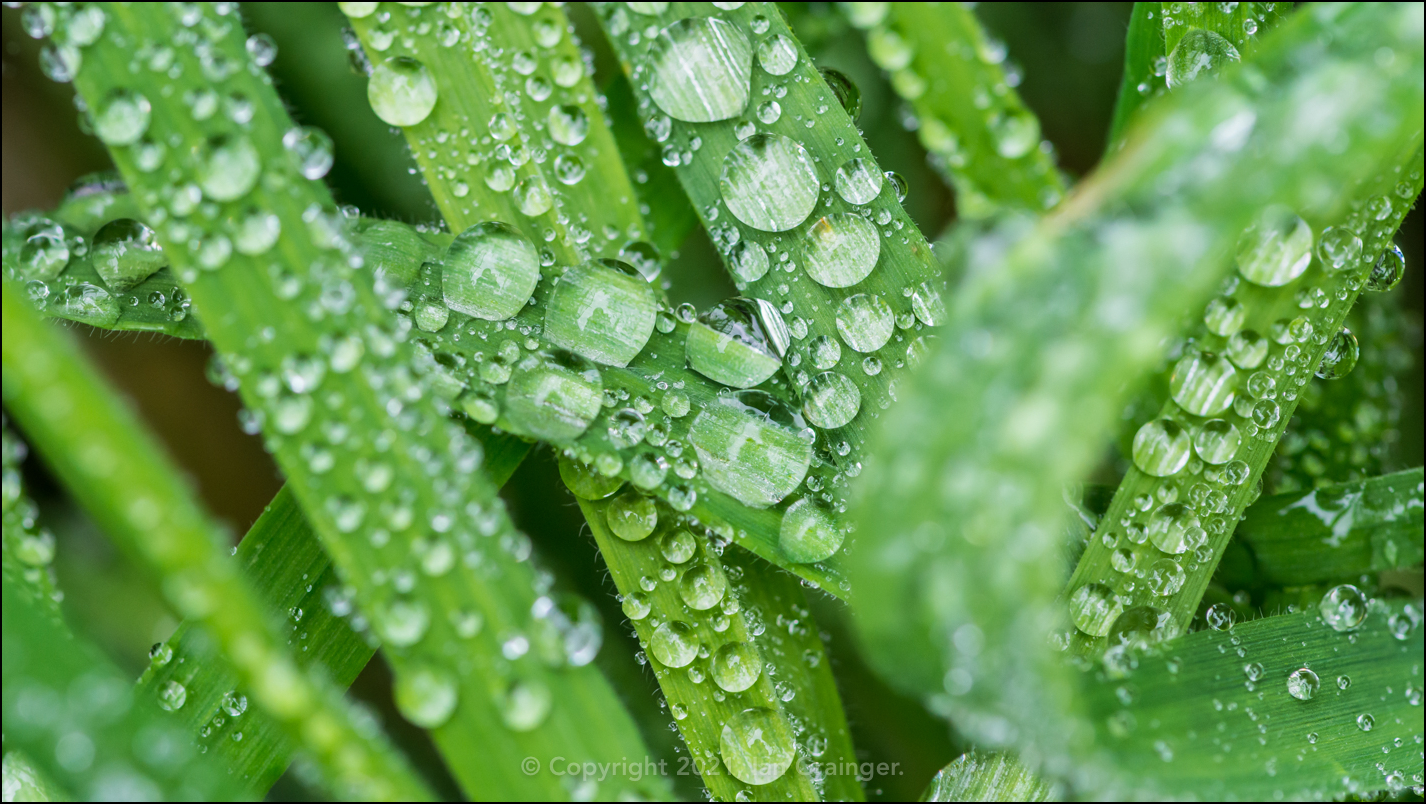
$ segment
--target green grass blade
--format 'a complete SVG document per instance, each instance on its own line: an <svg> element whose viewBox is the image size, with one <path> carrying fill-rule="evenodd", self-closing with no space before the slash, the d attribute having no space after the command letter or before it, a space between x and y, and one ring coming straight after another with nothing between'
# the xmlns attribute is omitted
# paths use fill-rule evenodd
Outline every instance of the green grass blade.
<svg viewBox="0 0 1426 804"><path fill-rule="evenodd" d="M180 476L132 413L123 406L63 334L49 329L16 295L11 283L4 283L4 400L51 466L107 534L149 568L161 582L165 597L176 612L200 622L236 667L257 703L309 751L334 789L362 797L429 796L423 785L382 737L361 729L337 690L322 673L299 670L251 586L235 571L219 546L218 529L192 499ZM173 689L170 706L181 706L183 689ZM312 730L314 722L326 732Z"/></svg>
<svg viewBox="0 0 1426 804"><path fill-rule="evenodd" d="M1166 86L1163 74L1156 71L1160 59L1164 60L1162 65L1166 70L1166 53L1164 49L1163 28L1160 18L1163 4L1159 2L1134 2L1126 38L1123 73L1110 127L1107 153L1113 153L1121 143L1128 125L1138 110L1150 97L1165 92Z"/></svg>
<svg viewBox="0 0 1426 804"><path fill-rule="evenodd" d="M647 136L637 110L637 103L627 78L621 74L616 76L604 87L610 128L624 163L628 167L633 186L639 200L639 207L652 242L661 254L671 255L700 224L697 214L682 189L675 171L664 163L665 148Z"/></svg>
<svg viewBox="0 0 1426 804"><path fill-rule="evenodd" d="M845 482L859 473L866 432L894 396L892 390L924 343L916 340L927 327L941 323L940 273L923 236L901 207L893 181L885 179L847 110L791 33L774 3L747 3L732 10L710 9L701 4L673 3L655 13L639 13L622 3L596 3L601 24L636 89L647 131L664 132L677 153L679 179L741 292L779 307L793 337L783 368L817 434L818 456L841 471L829 490L834 511L844 502ZM836 172L848 167L847 197L833 189ZM842 89L850 106L860 108L850 83ZM719 185L726 166L732 199ZM664 81L656 97L649 87Z"/></svg>
<svg viewBox="0 0 1426 804"><path fill-rule="evenodd" d="M937 773L920 798L924 802L990 802L1007 801L1037 802L1062 800L1061 791L1039 779L1012 756L1000 753L985 754L970 752L959 757Z"/></svg>
<svg viewBox="0 0 1426 804"><path fill-rule="evenodd" d="M841 706L829 673L827 660L796 581L754 559L739 560L736 547L723 551L674 525L661 525L640 541L630 542L615 534L610 523L623 522L624 498L613 497L578 500L656 676L695 766L710 794L721 801L755 796L757 800L863 800L856 777L834 773L818 779L811 766L816 763L856 763ZM737 745L757 745L743 713L752 708L776 725L764 727L769 750L752 765Z"/></svg>
<svg viewBox="0 0 1426 804"><path fill-rule="evenodd" d="M45 777L86 800L232 800L239 790L218 765L201 755L183 730L152 709L135 703L129 680L93 646L75 640L8 580L3 585L3 704L6 747L6 798L12 795L10 771L19 771L8 749L21 748ZM42 790L47 786L38 779L34 786Z"/></svg>
<svg viewBox="0 0 1426 804"><path fill-rule="evenodd" d="M73 796L62 790L24 753L18 750L6 750L3 759L3 778L6 800L31 802L73 800Z"/></svg>
<svg viewBox="0 0 1426 804"><path fill-rule="evenodd" d="M1358 482L1325 486L1306 492L1297 492L1264 498L1249 507L1234 536L1252 552L1257 582L1283 587L1351 581L1363 574L1419 566L1423 559L1423 472L1419 468Z"/></svg>
<svg viewBox="0 0 1426 804"><path fill-rule="evenodd" d="M1121 389L1152 365L1174 319L1204 302L1227 270L1238 233L1264 205L1282 203L1324 220L1346 212L1359 184L1394 172L1419 146L1421 44L1394 6L1314 7L1283 26L1254 63L1255 71L1187 89L1158 107L1124 149L1002 259L976 267L958 290L942 346L902 395L859 487L862 554L853 567L861 635L880 670L918 692L977 740L1033 746L1058 772L1070 770L1054 756L1069 733L1055 727L1054 712L1067 708L1071 691L1044 639L1058 617L1051 602L1061 587L1057 560L1063 483L1086 476L1119 415ZM1315 134L1294 122L1310 109L1334 108L1351 147L1331 154ZM1400 62L1391 72L1365 67L1379 47L1393 46ZM1231 144L1222 139L1223 124L1252 115L1253 128ZM1337 107L1317 94L1323 86L1336 86ZM1107 552L1096 538L1085 555ZM1362 114L1386 116L1367 124ZM1301 60L1298 47L1316 55Z"/></svg>
<svg viewBox="0 0 1426 804"><path fill-rule="evenodd" d="M1040 211L1056 205L1066 192L1048 149L1042 149L1039 121L1019 97L1002 66L1006 55L1004 44L992 40L981 27L970 7L957 3L846 3L852 23L866 31L869 55L878 66L889 73L892 88L914 108L919 125L917 135L932 157L932 163L955 189L958 215L962 218L984 218L1006 209Z"/></svg>
<svg viewBox="0 0 1426 804"><path fill-rule="evenodd" d="M167 7L113 6L100 41L89 47L75 83L95 110L120 90L142 93L152 104L148 135L171 143L161 171L144 172L133 145L114 145L110 151L149 221L159 223L159 241L203 316L205 326L253 412L265 422L268 444L342 577L379 635L396 676L396 699L405 717L430 729L456 777L471 794L494 798L561 798L572 794L557 780L528 777L518 766L528 756L614 762L648 755L635 728L603 677L592 667L569 667L557 656L535 649L556 624L535 616L534 605L543 595L525 538L514 530L488 478L480 472L481 450L444 419L449 407L423 377L406 328L391 320L386 305L400 303L399 287L382 271L377 282L353 268L361 263L325 188L304 178L281 144L293 123L245 50L240 28L229 6L198 7L190 16L204 53L178 48L171 56L195 89L250 100L252 117L195 119L186 107L162 93L169 80L145 67L132 74L127 67L136 48L159 49L186 27ZM167 200L190 185L211 196L217 221L247 221L250 207L276 220L281 236L260 256L235 249L220 262L220 234L178 217ZM606 795L663 790L662 780L620 781L606 781Z"/></svg>
<svg viewBox="0 0 1426 804"><path fill-rule="evenodd" d="M0 472L4 472L0 491L0 523L3 527L3 549L0 553L5 581L57 623L63 623L59 605L63 597L57 586L53 565L55 542L53 534L37 526L38 508L25 491L19 466L28 452L26 445L12 434L6 422L0 435Z"/></svg>
<svg viewBox="0 0 1426 804"><path fill-rule="evenodd" d="M1099 748L1099 774L1086 773L1082 792L1099 798L1318 799L1383 791L1402 795L1422 772L1422 659L1421 602L1373 601L1364 623L1356 630L1340 632L1326 625L1315 610L1241 623L1229 631L1200 631L1163 644L1153 652L1136 658L1127 672L1106 677L1084 676L1086 721ZM1289 679L1298 671L1297 694L1314 693L1305 701L1289 693Z"/></svg>

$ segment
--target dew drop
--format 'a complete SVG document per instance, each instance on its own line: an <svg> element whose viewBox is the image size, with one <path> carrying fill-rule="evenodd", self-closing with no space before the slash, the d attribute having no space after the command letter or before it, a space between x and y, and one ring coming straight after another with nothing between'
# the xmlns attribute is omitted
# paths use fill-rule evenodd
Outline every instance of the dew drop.
<svg viewBox="0 0 1426 804"><path fill-rule="evenodd" d="M390 125L404 127L419 124L429 116L437 101L438 87L429 70L420 62L407 56L387 59L375 67L369 80L367 91L368 100L373 110L379 118Z"/></svg>
<svg viewBox="0 0 1426 804"><path fill-rule="evenodd" d="M685 603L694 610L705 611L717 605L723 598L726 590L727 580L721 571L709 564L701 564L687 570L679 581L679 593Z"/></svg>
<svg viewBox="0 0 1426 804"><path fill-rule="evenodd" d="M839 104L854 123L858 119L862 106L860 91L851 79L839 71L829 68L819 68L818 72L834 95Z"/></svg>
<svg viewBox="0 0 1426 804"><path fill-rule="evenodd" d="M730 212L741 222L759 231L776 232L788 230L803 222L814 209L820 191L818 179L809 154L802 145L784 136L773 134L756 134L744 140L730 150L724 160L719 181L720 192Z"/></svg>
<svg viewBox="0 0 1426 804"><path fill-rule="evenodd" d="M1355 267L1362 251L1362 242L1356 233L1344 227L1336 226L1324 230L1317 249L1323 268L1330 273L1338 273Z"/></svg>
<svg viewBox="0 0 1426 804"><path fill-rule="evenodd" d="M884 176L872 160L858 157L847 161L838 169L834 178L834 185L837 192L847 204L866 205L877 197L883 185Z"/></svg>
<svg viewBox="0 0 1426 804"><path fill-rule="evenodd" d="M689 17L669 25L658 34L649 52L648 92L656 105L673 119L689 122L714 122L736 117L746 106L749 99L753 49L746 36L735 26L719 18Z"/></svg>
<svg viewBox="0 0 1426 804"><path fill-rule="evenodd" d="M826 287L843 288L854 285L866 278L876 266L879 257L880 241L874 226L858 214L840 213L823 217L809 228L804 240L807 272L815 281Z"/></svg>
<svg viewBox="0 0 1426 804"><path fill-rule="evenodd" d="M167 258L158 242L156 233L140 221L124 218L108 222L96 232L91 243L90 258L100 276L111 289L120 292L130 289L167 265Z"/></svg>
<svg viewBox="0 0 1426 804"><path fill-rule="evenodd" d="M864 353L874 352L886 344L895 330L895 315L890 306L879 296L867 294L857 294L843 299L836 311L836 327L843 341L854 350Z"/></svg>
<svg viewBox="0 0 1426 804"><path fill-rule="evenodd" d="M514 682L502 699L500 707L503 722L510 730L518 732L528 732L538 727L547 717L553 702L553 696L548 686L542 681L535 679L527 679Z"/></svg>
<svg viewBox="0 0 1426 804"><path fill-rule="evenodd" d="M608 505L605 515L610 530L621 539L632 542L641 541L651 535L658 523L658 517L656 505L652 499L636 493L630 492L615 499Z"/></svg>
<svg viewBox="0 0 1426 804"><path fill-rule="evenodd" d="M1357 339L1351 331L1344 327L1329 342L1316 371L1316 377L1326 380L1335 380L1345 376L1352 371L1359 359L1360 349Z"/></svg>
<svg viewBox="0 0 1426 804"><path fill-rule="evenodd" d="M169 680L161 685L158 692L158 705L166 711L172 712L180 709L185 705L187 698L187 690L185 686L177 681Z"/></svg>
<svg viewBox="0 0 1426 804"><path fill-rule="evenodd" d="M1117 620L1122 611L1122 604L1111 590L1102 584L1091 583L1080 587L1070 597L1070 611L1074 624L1081 631L1093 637L1107 636L1113 623Z"/></svg>
<svg viewBox="0 0 1426 804"><path fill-rule="evenodd" d="M1176 89L1201 77L1215 75L1227 65L1241 60L1239 52L1227 39L1217 33L1199 28L1191 28L1183 36L1168 56L1167 71L1167 82L1170 89Z"/></svg>
<svg viewBox="0 0 1426 804"><path fill-rule="evenodd" d="M333 144L330 136L319 128L298 126L289 130L283 137L283 144L294 167L304 178L315 181L325 177L334 163Z"/></svg>
<svg viewBox="0 0 1426 804"><path fill-rule="evenodd" d="M799 433L804 425L799 417L773 396L759 391L741 391L718 399L705 407L693 421L688 438L694 448L709 484L749 506L763 508L779 502L800 485L810 466L812 449Z"/></svg>
<svg viewBox="0 0 1426 804"><path fill-rule="evenodd" d="M1299 668L1291 673L1287 680L1287 689L1290 695L1299 700L1306 701L1312 699L1320 688L1320 680L1316 673L1307 668Z"/></svg>
<svg viewBox="0 0 1426 804"><path fill-rule="evenodd" d="M799 563L811 563L827 559L838 552L844 539L844 534L835 524L829 515L805 497L790 504L784 513L779 531L779 549L789 560Z"/></svg>
<svg viewBox="0 0 1426 804"><path fill-rule="evenodd" d="M762 662L755 648L747 642L738 641L729 643L721 647L713 656L711 672L712 678L719 688L727 692L734 693L745 691L755 683L762 673Z"/></svg>
<svg viewBox="0 0 1426 804"><path fill-rule="evenodd" d="M691 625L681 621L669 621L657 627L649 640L649 648L655 659L670 668L680 668L691 664L698 655L698 641Z"/></svg>
<svg viewBox="0 0 1426 804"><path fill-rule="evenodd" d="M1405 271L1405 257L1399 246L1392 244L1380 255L1371 272L1366 284L1366 289L1375 292L1382 292L1389 291L1396 287L1404 275Z"/></svg>
<svg viewBox="0 0 1426 804"><path fill-rule="evenodd" d="M1263 210L1254 224L1245 231L1238 244L1237 263L1240 274L1251 283L1267 287L1276 287L1288 284L1303 274L1311 263L1313 234L1309 225L1291 210L1280 206L1272 206Z"/></svg>
<svg viewBox="0 0 1426 804"><path fill-rule="evenodd" d="M151 117L151 104L143 94L126 89L120 88L114 90L105 98L93 120L95 134L106 144L114 147L128 145L138 142L148 128Z"/></svg>
<svg viewBox="0 0 1426 804"><path fill-rule="evenodd" d="M758 64L769 74L780 76L788 73L797 65L798 57L796 44L791 38L781 34L776 34L766 39L759 44L757 50Z"/></svg>
<svg viewBox="0 0 1426 804"><path fill-rule="evenodd" d="M1215 603L1208 608L1205 614L1205 620L1211 630L1220 631L1230 630L1233 626L1235 621L1235 614L1232 608L1224 603Z"/></svg>
<svg viewBox="0 0 1426 804"><path fill-rule="evenodd" d="M431 667L421 666L398 674L393 695L397 708L408 721L423 728L437 728L449 720L458 703L458 691L455 677L446 671Z"/></svg>
<svg viewBox="0 0 1426 804"><path fill-rule="evenodd" d="M696 371L715 381L734 388L749 388L760 384L775 374L782 365L782 356L787 348L789 336L782 318L775 307L764 301L738 297L722 302L701 315L689 328L685 346L688 365Z"/></svg>
<svg viewBox="0 0 1426 804"><path fill-rule="evenodd" d="M557 143L568 146L576 146L583 142L588 134L590 126L589 118L580 107L572 105L557 105L550 108L548 116L548 130L552 139Z"/></svg>
<svg viewBox="0 0 1426 804"><path fill-rule="evenodd" d="M1174 560L1165 558L1155 562L1148 567L1147 586L1153 594L1165 597L1175 594L1181 589L1186 579L1186 574L1182 566Z"/></svg>
<svg viewBox="0 0 1426 804"><path fill-rule="evenodd" d="M1199 457L1208 464L1219 465L1227 463L1233 459L1241 443L1241 435L1235 425L1223 419L1212 419L1203 423L1194 437L1194 448Z"/></svg>
<svg viewBox="0 0 1426 804"><path fill-rule="evenodd" d="M1149 540L1159 549L1166 553L1177 555L1185 552L1192 547L1196 547L1197 535L1202 533L1199 520L1186 505L1179 503L1170 503L1162 506L1150 517L1147 530Z"/></svg>
<svg viewBox="0 0 1426 804"><path fill-rule="evenodd" d="M625 263L610 259L600 259L569 268L556 284L547 305L545 317L545 335L553 343L602 364L623 367L636 357L652 335L658 310L658 300L653 290L638 271Z"/></svg>
<svg viewBox="0 0 1426 804"><path fill-rule="evenodd" d="M1170 382L1170 392L1174 401L1187 412L1200 416L1211 416L1221 413L1232 404L1237 388L1237 373L1230 361L1210 352L1192 352L1181 359L1176 366Z"/></svg>
<svg viewBox="0 0 1426 804"><path fill-rule="evenodd" d="M755 282L766 274L769 267L769 262L767 254L758 244L747 241L742 241L735 245L730 253L730 270L738 280L747 283Z"/></svg>
<svg viewBox="0 0 1426 804"><path fill-rule="evenodd" d="M1339 632L1346 632L1358 628L1366 618L1368 611L1368 601L1365 594L1354 585L1344 584L1333 588L1324 595L1319 604L1319 612L1323 619L1330 627Z"/></svg>
<svg viewBox="0 0 1426 804"><path fill-rule="evenodd" d="M785 718L774 710L759 707L747 709L732 717L724 724L720 737L720 754L729 772L740 781L752 785L767 784L781 777L791 765L796 753L793 733Z"/></svg>
<svg viewBox="0 0 1426 804"><path fill-rule="evenodd" d="M493 221L473 225L457 236L451 243L442 261L442 285L445 303L452 309L483 320L499 321L511 318L524 308L540 279L539 259L533 244L511 225Z"/></svg>
<svg viewBox="0 0 1426 804"><path fill-rule="evenodd" d="M861 398L859 389L852 380L839 372L827 371L812 377L804 393L804 413L813 424L824 429L834 429L850 423L860 410Z"/></svg>
<svg viewBox="0 0 1426 804"><path fill-rule="evenodd" d="M231 201L246 195L256 183L260 173L261 164L259 154L248 138L238 135L223 135L208 142L200 159L197 174L198 182L207 198L217 201Z"/></svg>
<svg viewBox="0 0 1426 804"><path fill-rule="evenodd" d="M1136 434L1132 449L1133 461L1140 470L1155 477L1167 477L1178 473L1187 463L1190 457L1192 446L1188 433L1177 421L1170 419L1157 419L1144 424Z"/></svg>

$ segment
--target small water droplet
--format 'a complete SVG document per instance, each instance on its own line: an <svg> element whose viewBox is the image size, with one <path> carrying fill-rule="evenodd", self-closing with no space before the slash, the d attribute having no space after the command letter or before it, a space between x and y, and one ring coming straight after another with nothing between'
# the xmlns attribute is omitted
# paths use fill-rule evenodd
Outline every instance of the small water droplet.
<svg viewBox="0 0 1426 804"><path fill-rule="evenodd" d="M1361 625L1368 613L1368 600L1361 590L1351 584L1343 584L1333 588L1325 594L1319 604L1319 612L1326 623L1336 631L1344 632L1353 630Z"/></svg>
<svg viewBox="0 0 1426 804"><path fill-rule="evenodd" d="M1357 363L1360 353L1360 347L1354 334L1344 326L1329 342L1316 372L1316 376L1325 380L1333 380L1338 379L1350 373Z"/></svg>
<svg viewBox="0 0 1426 804"><path fill-rule="evenodd" d="M129 145L138 142L148 128L151 117L151 104L143 94L119 87L112 91L103 101L93 119L95 134L108 145L114 147Z"/></svg>
<svg viewBox="0 0 1426 804"><path fill-rule="evenodd" d="M1287 680L1287 689L1290 695L1299 700L1306 701L1312 699L1320 688L1320 681L1316 673L1306 667L1292 671Z"/></svg>
<svg viewBox="0 0 1426 804"><path fill-rule="evenodd" d="M688 623L680 621L669 621L657 627L649 640L649 648L655 659L670 668L680 668L692 663L698 654L698 641L692 627Z"/></svg>
<svg viewBox="0 0 1426 804"><path fill-rule="evenodd" d="M730 642L722 647L713 655L711 676L718 687L727 692L736 693L746 690L754 684L762 673L762 662L755 648L747 642Z"/></svg>

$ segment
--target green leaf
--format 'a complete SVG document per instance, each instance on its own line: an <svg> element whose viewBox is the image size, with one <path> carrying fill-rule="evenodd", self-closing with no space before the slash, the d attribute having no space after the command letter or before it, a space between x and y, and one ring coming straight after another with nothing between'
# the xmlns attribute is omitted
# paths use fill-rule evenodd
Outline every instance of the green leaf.
<svg viewBox="0 0 1426 804"><path fill-rule="evenodd" d="M986 754L971 752L961 756L938 772L920 798L924 802L936 802L1055 801L1062 800L1061 791L1042 781L1010 755L998 753Z"/></svg>
<svg viewBox="0 0 1426 804"><path fill-rule="evenodd" d="M852 575L861 635L873 661L888 678L924 696L934 710L952 716L963 732L990 745L1012 743L1048 759L1050 776L1070 769L1056 758L1074 733L1058 727L1054 712L1067 710L1073 691L1044 639L1060 616L1052 602L1061 587L1058 563L1063 483L1086 477L1117 420L1123 388L1154 364L1175 319L1202 304L1227 270L1238 234L1264 206L1278 202L1324 220L1345 213L1359 197L1358 182L1395 193L1396 171L1419 149L1420 39L1407 32L1399 10L1381 6L1312 8L1282 26L1264 45L1250 76L1244 71L1190 87L1157 107L1126 146L1054 213L1012 247L975 265L955 294L950 327L893 410L858 489L862 544ZM1296 122L1301 114L1330 109L1349 147L1339 152ZM1384 45L1394 48L1399 64L1389 72L1366 66ZM1112 571L1103 542L1095 537L1084 554Z"/></svg>
<svg viewBox="0 0 1426 804"><path fill-rule="evenodd" d="M854 25L865 30L871 59L889 74L893 89L914 107L918 123L917 134L935 166L956 190L957 211L960 218L983 218L1007 209L1038 211L1054 207L1066 191L1050 155L1042 146L1039 121L1020 99L1004 72L1005 45L987 36L969 7L956 3L849 3L846 10Z"/></svg>
<svg viewBox="0 0 1426 804"><path fill-rule="evenodd" d="M661 254L671 255L699 225L698 217L682 190L675 171L663 162L663 148L645 135L642 122L637 113L635 97L626 77L621 74L615 76L604 89L610 128L624 163L631 171L632 184L639 200L641 213L651 236L651 241Z"/></svg>
<svg viewBox="0 0 1426 804"><path fill-rule="evenodd" d="M1254 579L1260 584L1284 587L1350 581L1363 574L1419 566L1423 559L1423 473L1419 468L1363 481L1319 487L1309 492L1297 492L1264 498L1249 507L1234 536L1251 551L1255 566Z"/></svg>
<svg viewBox="0 0 1426 804"><path fill-rule="evenodd" d="M3 473L3 490L0 494L0 523L3 527L3 549L0 553L5 583L32 602L34 606L58 624L63 622L59 606L62 595L58 589L53 567L55 548L54 534L37 526L38 508L25 491L19 465L28 452L26 445L12 434L6 421L0 434L4 442L0 446L0 469Z"/></svg>
<svg viewBox="0 0 1426 804"><path fill-rule="evenodd" d="M1123 74L1110 127L1107 152L1112 154L1120 146L1124 132L1142 104L1151 96L1160 94L1167 88L1163 76L1157 70L1161 58L1166 69L1166 53L1164 49L1163 26L1159 18L1162 11L1162 2L1134 2L1126 38Z"/></svg>

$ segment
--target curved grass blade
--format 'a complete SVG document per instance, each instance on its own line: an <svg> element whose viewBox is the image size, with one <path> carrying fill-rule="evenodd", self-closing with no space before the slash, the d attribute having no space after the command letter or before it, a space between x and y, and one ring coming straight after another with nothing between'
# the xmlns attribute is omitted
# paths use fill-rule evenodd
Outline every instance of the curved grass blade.
<svg viewBox="0 0 1426 804"><path fill-rule="evenodd" d="M404 294L383 274L374 281L353 269L361 261L325 188L307 178L302 160L289 159L282 140L293 124L245 49L231 6L195 7L180 21L168 7L113 6L100 41L88 47L75 83L92 108L103 109L122 93L140 93L151 103L150 136L181 144L162 153L163 170L145 172L141 144L110 143L113 156L149 221L161 221L159 239L203 317L209 337L219 350L332 560L382 641L396 676L396 700L404 716L431 731L456 777L472 795L494 798L562 798L572 794L557 780L528 777L518 766L527 755L615 762L648 754L631 721L598 671L534 649L555 625L536 616L534 604L545 592L531 563L528 540L516 532L481 468L480 448L444 418L449 408L424 377L405 328L388 316ZM199 118L160 91L165 80L146 58L130 73L132 54L162 52L174 36L197 38L193 46L164 53L203 90L250 100L251 116ZM279 235L264 248L238 249L229 236L181 217L169 201L192 186L215 203L218 224L245 226L258 215L257 231ZM662 780L612 780L606 794L662 791Z"/></svg>
<svg viewBox="0 0 1426 804"><path fill-rule="evenodd" d="M323 673L299 670L253 590L220 552L217 528L193 501L176 472L131 412L125 409L61 333L52 331L15 295L11 282L3 285L4 396L7 405L69 489L110 536L158 576L166 599L176 612L201 623L233 663L260 706L309 751L332 787L361 797L428 796L423 785L382 737L362 729ZM181 708L186 691L171 687L168 708Z"/></svg>
<svg viewBox="0 0 1426 804"><path fill-rule="evenodd" d="M56 623L63 623L59 605L63 597L57 586L53 565L55 542L53 534L37 526L38 508L25 492L19 465L29 452L25 444L13 435L6 421L0 431L0 473L0 506L0 522L3 532L3 574L6 584L13 587Z"/></svg>
<svg viewBox="0 0 1426 804"><path fill-rule="evenodd" d="M1039 779L1011 755L999 753L986 754L971 752L959 757L937 773L920 798L924 802L959 802L966 801L985 802L1008 801L1037 802L1062 800L1061 791Z"/></svg>
<svg viewBox="0 0 1426 804"><path fill-rule="evenodd" d="M1285 587L1351 581L1363 574L1419 566L1423 559L1423 473L1419 468L1358 482L1323 486L1308 492L1297 492L1261 499L1248 508L1235 533L1235 539L1242 542L1252 554L1255 581L1264 585Z"/></svg>
<svg viewBox="0 0 1426 804"><path fill-rule="evenodd" d="M1164 74L1167 64L1161 17L1163 4L1159 2L1135 2L1131 14L1126 39L1123 72L1109 131L1107 153L1112 154L1122 145L1124 132L1142 104L1151 97L1163 93L1166 89Z"/></svg>
<svg viewBox="0 0 1426 804"><path fill-rule="evenodd" d="M1054 207L1066 192L1048 148L1042 148L1039 120L1022 102L1002 66L1006 53L1005 45L987 36L969 7L958 3L843 3L853 24L866 31L868 52L875 63L889 74L892 88L914 108L918 122L917 135L939 171L956 192L957 213L961 218L980 219L1009 208L1037 212Z"/></svg>
<svg viewBox="0 0 1426 804"><path fill-rule="evenodd" d="M1388 7L1313 7L1282 26L1254 63L1255 72L1189 88L1155 109L1127 146L1001 261L975 267L960 290L941 346L891 415L859 490L864 552L852 567L862 639L882 671L925 697L933 710L953 716L962 731L988 744L1015 743L1043 758L1050 776L1074 770L1060 753L1071 734L1052 713L1069 710L1073 691L1044 639L1059 617L1050 601L1061 586L1056 564L1063 483L1087 474L1118 413L1120 390L1153 363L1171 321L1204 301L1227 269L1237 234L1262 207L1282 203L1324 219L1347 212L1356 190L1322 194L1317 187L1352 188L1393 172L1420 146L1416 117L1422 107L1419 31ZM1301 114L1334 108L1333 123L1353 145L1339 154L1297 123ZM1385 30L1400 31L1390 42L1401 62L1390 74L1368 67ZM1093 539L1085 557L1104 548Z"/></svg>
<svg viewBox="0 0 1426 804"><path fill-rule="evenodd" d="M94 647L55 629L52 619L8 581L3 584L3 702L6 748L6 796L12 795L10 772L18 769L9 749L19 748L51 782L87 800L233 800L240 791L219 766L200 754L182 729L148 707L135 705L129 680ZM43 790L48 786L37 780L33 787Z"/></svg>
<svg viewBox="0 0 1426 804"><path fill-rule="evenodd" d="M1264 618L1237 625L1230 631L1203 631L1183 636L1135 658L1122 673L1084 677L1085 728L1092 727L1099 754L1099 776L1080 789L1097 797L1293 799L1367 795L1377 790L1402 795L1422 773L1421 752L1415 748L1423 734L1421 708L1423 684L1421 602L1377 601L1359 628L1338 631L1326 624L1315 610Z"/></svg>

